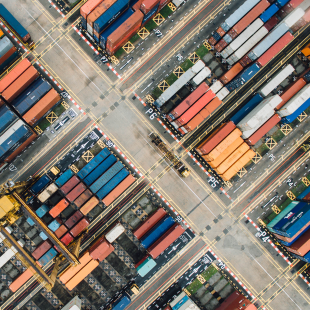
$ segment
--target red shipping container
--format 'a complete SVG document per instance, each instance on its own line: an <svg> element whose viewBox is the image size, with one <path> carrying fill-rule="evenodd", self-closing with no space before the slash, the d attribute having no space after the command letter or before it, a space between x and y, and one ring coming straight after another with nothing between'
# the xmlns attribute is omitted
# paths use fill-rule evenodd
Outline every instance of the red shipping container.
<svg viewBox="0 0 310 310"><path fill-rule="evenodd" d="M60 189L64 194L68 194L80 181L77 176L73 176L70 180L65 183Z"/></svg>
<svg viewBox="0 0 310 310"><path fill-rule="evenodd" d="M8 74L4 76L0 82L0 93L1 93L8 87L24 72L31 66L31 62L26 58L25 58L14 67Z"/></svg>
<svg viewBox="0 0 310 310"><path fill-rule="evenodd" d="M111 244L109 244L109 249L100 256L99 257L98 259L100 263L102 261L111 254L114 250L115 249L113 245Z"/></svg>
<svg viewBox="0 0 310 310"><path fill-rule="evenodd" d="M158 12L165 6L172 1L170 0L160 0L158 9L157 13Z"/></svg>
<svg viewBox="0 0 310 310"><path fill-rule="evenodd" d="M232 41L233 40L238 36L238 32L233 28L232 29L231 28L227 34L231 37Z"/></svg>
<svg viewBox="0 0 310 310"><path fill-rule="evenodd" d="M234 77L236 77L238 73L240 73L243 69L242 65L240 63L236 63L233 67L224 74L220 79L220 80L223 84L224 85L231 81Z"/></svg>
<svg viewBox="0 0 310 310"><path fill-rule="evenodd" d="M87 189L87 190L82 193L78 198L74 200L74 204L79 208L87 201L92 197L92 193L91 191Z"/></svg>
<svg viewBox="0 0 310 310"><path fill-rule="evenodd" d="M281 117L277 114L276 114L273 116L266 122L253 134L247 139L245 140L248 144L253 146L254 145L265 135L275 126L281 121Z"/></svg>
<svg viewBox="0 0 310 310"><path fill-rule="evenodd" d="M236 128L235 124L231 121L230 122L223 124L213 132L210 136L196 147L197 152L201 155L205 155L209 153L218 144Z"/></svg>
<svg viewBox="0 0 310 310"><path fill-rule="evenodd" d="M159 0L144 0L143 2L142 0L141 8L140 6L142 12L146 15L148 13L159 3Z"/></svg>
<svg viewBox="0 0 310 310"><path fill-rule="evenodd" d="M228 44L223 40L225 39L221 39L215 46L216 47L214 47L216 51L221 52Z"/></svg>
<svg viewBox="0 0 310 310"><path fill-rule="evenodd" d="M156 258L169 246L179 237L185 232L184 228L180 225L176 223L171 227L171 228L158 239L155 243L151 245L148 249L149 254L151 255L154 260Z"/></svg>
<svg viewBox="0 0 310 310"><path fill-rule="evenodd" d="M246 299L240 292L236 291L235 291L227 298L225 299L223 303L222 302L216 310L231 310L236 308L242 301Z"/></svg>
<svg viewBox="0 0 310 310"><path fill-rule="evenodd" d="M277 14L282 20L285 17L294 10L294 9L291 4L290 2L284 5L277 13Z"/></svg>
<svg viewBox="0 0 310 310"><path fill-rule="evenodd" d="M89 224L90 223L88 219L84 218L78 222L70 231L70 232L73 237L77 237Z"/></svg>
<svg viewBox="0 0 310 310"><path fill-rule="evenodd" d="M253 61L247 56L249 55L246 55L239 61L242 66L245 67L251 63Z"/></svg>
<svg viewBox="0 0 310 310"><path fill-rule="evenodd" d="M224 36L226 32L220 27L215 31L222 37Z"/></svg>
<svg viewBox="0 0 310 310"><path fill-rule="evenodd" d="M62 237L68 230L66 226L65 225L61 225L55 232L55 236L56 235L58 239Z"/></svg>
<svg viewBox="0 0 310 310"><path fill-rule="evenodd" d="M303 78L300 78L295 82L286 90L284 92L280 97L281 97L282 101L276 108L276 110L278 110L299 91L307 84Z"/></svg>
<svg viewBox="0 0 310 310"><path fill-rule="evenodd" d="M160 208L152 214L148 219L137 228L135 229L133 233L136 238L139 239L140 239L153 227L167 214L165 210L162 208Z"/></svg>
<svg viewBox="0 0 310 310"><path fill-rule="evenodd" d="M264 25L264 26L269 32L278 24L279 20L276 16L274 16L270 18Z"/></svg>
<svg viewBox="0 0 310 310"><path fill-rule="evenodd" d="M294 8L297 8L304 0L292 0L288 3Z"/></svg>
<svg viewBox="0 0 310 310"><path fill-rule="evenodd" d="M132 7L133 10L136 11L140 10L141 5L143 0L138 0Z"/></svg>
<svg viewBox="0 0 310 310"><path fill-rule="evenodd" d="M300 256L304 256L306 253L310 251L310 230L308 230L295 241L291 246L285 248L289 251Z"/></svg>
<svg viewBox="0 0 310 310"><path fill-rule="evenodd" d="M80 183L76 186L67 194L66 198L71 202L72 202L79 196L88 188L81 182L82 183Z"/></svg>
<svg viewBox="0 0 310 310"><path fill-rule="evenodd" d="M89 252L90 256L94 259L97 259L105 253L109 248L109 242L104 238L106 237L102 236L90 247Z"/></svg>
<svg viewBox="0 0 310 310"><path fill-rule="evenodd" d="M212 46L216 46L215 45L217 42L213 36L211 36L208 40L208 41Z"/></svg>
<svg viewBox="0 0 310 310"><path fill-rule="evenodd" d="M264 66L276 55L290 42L294 39L294 36L289 32L288 32L283 36L273 45L257 60L257 63L262 67Z"/></svg>
<svg viewBox="0 0 310 310"><path fill-rule="evenodd" d="M83 218L83 214L80 211L76 211L65 223L66 227L70 229Z"/></svg>
<svg viewBox="0 0 310 310"><path fill-rule="evenodd" d="M133 266L136 268L142 264L150 255L148 254L145 256L136 264Z"/></svg>
<svg viewBox="0 0 310 310"><path fill-rule="evenodd" d="M190 107L200 98L209 90L209 86L204 82L198 87L185 99L174 109L168 114L171 114L172 114L174 118L176 118L180 116ZM171 123L172 119L172 118L168 115L167 118Z"/></svg>
<svg viewBox="0 0 310 310"><path fill-rule="evenodd" d="M73 237L69 232L67 233L60 239L62 243L66 245L67 247L74 239Z"/></svg>
<svg viewBox="0 0 310 310"><path fill-rule="evenodd" d="M88 0L80 9L80 13L83 18L86 19L87 19L87 16L102 2L104 1L102 0Z"/></svg>
<svg viewBox="0 0 310 310"><path fill-rule="evenodd" d="M66 209L69 204L69 202L64 198L54 206L49 212L49 213L53 218L57 217L60 213Z"/></svg>
<svg viewBox="0 0 310 310"><path fill-rule="evenodd" d="M87 16L87 24L92 28L95 21L105 12L117 1L115 0L106 0L102 2Z"/></svg>
<svg viewBox="0 0 310 310"><path fill-rule="evenodd" d="M0 64L4 64L2 63L7 60L11 55L17 51L17 50L14 46L0 58Z"/></svg>
<svg viewBox="0 0 310 310"><path fill-rule="evenodd" d="M52 244L49 240L45 240L32 252L32 256L37 260L43 256L52 246Z"/></svg>
<svg viewBox="0 0 310 310"><path fill-rule="evenodd" d="M11 102L34 81L39 77L39 74L37 70L32 66L31 66L16 79L10 86L6 88L2 94L2 96L6 101Z"/></svg>

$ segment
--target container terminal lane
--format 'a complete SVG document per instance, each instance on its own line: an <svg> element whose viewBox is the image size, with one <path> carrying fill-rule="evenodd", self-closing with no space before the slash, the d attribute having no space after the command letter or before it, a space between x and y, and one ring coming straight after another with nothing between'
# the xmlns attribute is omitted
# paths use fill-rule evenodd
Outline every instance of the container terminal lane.
<svg viewBox="0 0 310 310"><path fill-rule="evenodd" d="M20 252L1 266L1 309L25 309L62 308L77 294L82 301L81 309L114 308L127 306L131 309L167 307L182 291L189 292L212 268L218 278L212 285L210 277L191 298L202 308L215 309L228 297L220 286L230 293L236 290L261 309L306 309L309 303L306 264L290 255L280 245L277 251L271 243L277 241L271 235L269 243L251 223L270 215L272 205L281 205L277 197L286 196L287 186L296 194L293 183L299 183L307 170L306 126L307 119L268 153L276 158L270 166L271 159L266 157L239 180L233 180L231 189L222 184L214 187L208 176L188 154L186 150L190 150L221 122L229 118L236 103L257 89L309 41L306 28L251 81L230 97L223 110L221 109L190 135L175 141L170 134L172 128L163 126L151 113L146 113L152 106L144 107L137 98L133 100L132 90L144 99L142 91L150 83L149 62L160 63L153 74L155 79L170 66L172 70L177 64L171 55L180 53L174 47L215 11L214 16L228 15L237 9L244 1L234 1L225 13L216 11L221 2L197 3L199 14L186 20L189 1L177 9L176 16L184 16L184 28L170 31L159 40L156 47L160 52L141 55L142 68L139 72L139 80L131 78L130 90L117 76L120 66L107 67L100 57L77 33L74 28L80 21L79 9L87 1L81 1L71 10L58 10L65 2L53 3L43 0L8 3L1 0L29 32L35 44L34 49L23 53L35 66L43 77L53 85L59 84L62 89L57 89L68 106L65 113L58 117L30 147L2 170L1 184L12 178L13 182L24 181L30 176L47 176L51 185L68 170L77 175L106 149L114 156L125 174L135 179L112 203L100 203L83 217L89 223L78 248L81 257L89 253L94 256L96 249L107 241L98 241L105 234L114 252L102 259L97 267L85 273L85 277L74 289L60 275L69 264L64 264L59 268L53 289L49 291L41 280L33 276L14 292L8 287L29 268ZM155 210L163 209L174 226L185 231L157 257L147 259L147 263L156 262L151 272L141 278L142 267L137 266L145 258L144 239L137 238L133 233L140 223L145 222ZM33 226L26 211L7 231L20 242L28 255L44 243L44 229L39 229L36 219ZM50 209L62 199L72 201L74 193L69 196L59 189L45 201ZM38 257L46 273L50 276L56 262L50 258L56 250L50 245L49 256ZM37 216L45 210L34 187L28 201L29 208L38 211ZM63 223L80 215L74 202L60 214L59 220ZM186 179L174 166L175 159L189 169L190 174ZM60 224L47 213L41 217L53 230ZM109 239L109 231L119 234L113 226L119 222L124 229L116 240ZM206 30L205 39L221 24L216 18ZM211 285L219 294L206 301L206 287ZM2 237L1 253L7 253L11 239ZM156 145L149 136L154 131L163 143ZM154 45L150 37L143 48ZM163 157L164 144L171 153ZM97 264L97 258L90 258L90 264ZM123 80L129 77L126 70ZM6 35L11 35L0 26ZM84 184L88 180L78 179ZM105 169L104 159L101 169Z"/></svg>

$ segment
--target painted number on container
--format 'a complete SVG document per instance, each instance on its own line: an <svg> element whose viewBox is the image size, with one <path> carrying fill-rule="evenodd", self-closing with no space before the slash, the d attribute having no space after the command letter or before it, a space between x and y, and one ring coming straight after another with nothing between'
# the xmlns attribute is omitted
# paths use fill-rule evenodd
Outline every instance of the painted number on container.
<svg viewBox="0 0 310 310"><path fill-rule="evenodd" d="M150 114L150 116L149 116L151 120L155 119L156 116L157 118L157 112L156 114L152 108L151 108L149 109L144 113L146 114Z"/></svg>

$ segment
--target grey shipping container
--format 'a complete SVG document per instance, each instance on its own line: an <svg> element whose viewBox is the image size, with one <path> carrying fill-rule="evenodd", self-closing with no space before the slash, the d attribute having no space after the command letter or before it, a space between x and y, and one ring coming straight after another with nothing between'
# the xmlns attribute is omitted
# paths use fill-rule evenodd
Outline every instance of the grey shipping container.
<svg viewBox="0 0 310 310"><path fill-rule="evenodd" d="M4 36L6 37L3 37L0 41L0 57L4 56L13 46L12 42L10 41L8 37Z"/></svg>
<svg viewBox="0 0 310 310"><path fill-rule="evenodd" d="M17 119L17 115L6 106L2 106L0 109L0 134L1 134L14 123Z"/></svg>

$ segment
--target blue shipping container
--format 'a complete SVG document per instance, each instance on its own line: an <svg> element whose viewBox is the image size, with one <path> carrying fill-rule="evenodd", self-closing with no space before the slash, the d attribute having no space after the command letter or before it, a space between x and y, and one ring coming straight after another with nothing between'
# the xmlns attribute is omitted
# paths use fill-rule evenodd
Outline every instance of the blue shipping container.
<svg viewBox="0 0 310 310"><path fill-rule="evenodd" d="M46 175L45 175L41 177L30 189L33 194L37 194L47 185L51 182L50 178Z"/></svg>
<svg viewBox="0 0 310 310"><path fill-rule="evenodd" d="M273 4L265 10L260 16L259 18L265 23L278 11L279 11L279 7L275 4Z"/></svg>
<svg viewBox="0 0 310 310"><path fill-rule="evenodd" d="M256 107L263 99L263 97L259 94L257 94L252 98L236 113L229 119L235 124L239 123L242 119Z"/></svg>
<svg viewBox="0 0 310 310"><path fill-rule="evenodd" d="M234 83L230 82L229 84L225 85L225 86L229 92L231 92L235 90L236 89L236 85Z"/></svg>
<svg viewBox="0 0 310 310"><path fill-rule="evenodd" d="M33 220L29 217L28 216L27 220L26 220L29 225L32 226L35 224Z"/></svg>
<svg viewBox="0 0 310 310"><path fill-rule="evenodd" d="M158 3L150 12L145 15L142 21L142 24L146 24L144 23L148 22L149 19L152 18L152 17L156 12L158 8L160 3Z"/></svg>
<svg viewBox="0 0 310 310"><path fill-rule="evenodd" d="M141 245L146 249L147 249L156 241L175 223L172 217L168 216L167 216L163 219L150 230L146 235L141 238Z"/></svg>
<svg viewBox="0 0 310 310"><path fill-rule="evenodd" d="M112 309L115 310L122 310L126 308L131 302L129 295L126 293L124 293L121 297L116 300L112 305Z"/></svg>
<svg viewBox="0 0 310 310"><path fill-rule="evenodd" d="M153 259L150 257L148 257L142 264L137 267L137 271L140 276L143 277L151 271L157 264L154 259Z"/></svg>
<svg viewBox="0 0 310 310"><path fill-rule="evenodd" d="M189 298L187 295L185 296L171 308L174 310L177 310L181 308L182 305L186 303L189 299Z"/></svg>
<svg viewBox="0 0 310 310"><path fill-rule="evenodd" d="M53 248L52 248L42 256L39 260L40 264L43 266L44 266L49 262L57 255L57 251Z"/></svg>
<svg viewBox="0 0 310 310"><path fill-rule="evenodd" d="M39 236L40 236L42 240L47 240L48 238L44 232L40 232Z"/></svg>
<svg viewBox="0 0 310 310"><path fill-rule="evenodd" d="M94 30L100 35L111 23L129 7L129 0L118 0L94 22ZM99 43L99 38L96 39L96 37L94 34L94 39Z"/></svg>
<svg viewBox="0 0 310 310"><path fill-rule="evenodd" d="M9 58L0 65L0 72L4 71L7 67L9 67L18 57L19 59L19 54L17 50L16 52L12 54Z"/></svg>
<svg viewBox="0 0 310 310"><path fill-rule="evenodd" d="M100 153L95 156L91 161L78 172L77 175L80 179L83 179L97 167L107 156L111 154L111 152L106 148L104 148Z"/></svg>
<svg viewBox="0 0 310 310"><path fill-rule="evenodd" d="M89 186L92 184L102 175L115 163L116 163L117 159L113 154L111 154L94 170L83 180L84 183Z"/></svg>
<svg viewBox="0 0 310 310"><path fill-rule="evenodd" d="M23 115L51 89L51 85L48 82L41 78L39 78L34 82L19 96L11 103L20 114L21 115Z"/></svg>
<svg viewBox="0 0 310 310"><path fill-rule="evenodd" d="M125 168L123 168L120 172L115 175L107 184L98 191L96 195L97 195L99 199L103 199L106 196L121 182L129 175L129 171Z"/></svg>
<svg viewBox="0 0 310 310"><path fill-rule="evenodd" d="M216 31L212 36L213 36L213 37L216 41L217 43L221 38L220 33L219 35Z"/></svg>
<svg viewBox="0 0 310 310"><path fill-rule="evenodd" d="M286 246L291 246L294 242L298 240L298 238L302 235L307 231L310 229L310 226L307 227L297 235L298 236L294 238L291 242L287 242L280 239L277 240L282 244Z"/></svg>
<svg viewBox="0 0 310 310"><path fill-rule="evenodd" d="M29 35L28 31L21 25L9 11L5 8L3 4L0 4L0 15L14 30L19 36L23 39ZM25 42L24 39L23 41Z"/></svg>
<svg viewBox="0 0 310 310"><path fill-rule="evenodd" d="M251 79L260 69L259 65L255 63L250 66L250 67L243 71L243 72L240 76L243 82L245 83Z"/></svg>
<svg viewBox="0 0 310 310"><path fill-rule="evenodd" d="M87 22L85 18L83 17L81 17L81 25L83 29L87 29Z"/></svg>
<svg viewBox="0 0 310 310"><path fill-rule="evenodd" d="M278 0L276 1L280 8L282 7L290 1L291 0Z"/></svg>
<svg viewBox="0 0 310 310"><path fill-rule="evenodd" d="M305 262L310 263L310 250L304 257L297 255L293 253L291 254L294 256L298 259L299 259Z"/></svg>
<svg viewBox="0 0 310 310"><path fill-rule="evenodd" d="M36 210L35 213L39 216L37 217L41 218L50 210L48 206L44 204L45 205L43 205Z"/></svg>
<svg viewBox="0 0 310 310"><path fill-rule="evenodd" d="M111 34L135 12L130 8L123 14L113 23L105 30L104 30L100 36L100 45L104 50L106 47L106 41L109 35Z"/></svg>
<svg viewBox="0 0 310 310"><path fill-rule="evenodd" d="M74 174L72 170L68 168L60 177L56 179L55 183L59 188L63 186Z"/></svg>
<svg viewBox="0 0 310 310"><path fill-rule="evenodd" d="M231 44L229 43L232 42L232 39L230 35L226 34L223 38L223 39L227 44Z"/></svg>
<svg viewBox="0 0 310 310"><path fill-rule="evenodd" d="M0 134L1 134L8 128L9 128L12 123L17 119L17 115L6 106L2 106L0 109Z"/></svg>
<svg viewBox="0 0 310 310"><path fill-rule="evenodd" d="M309 99L303 103L294 113L285 117L281 119L281 122L286 124L291 123L304 111L310 106L310 99Z"/></svg>
<svg viewBox="0 0 310 310"><path fill-rule="evenodd" d="M116 163L110 168L96 181L90 186L90 190L94 193L96 193L110 180L124 167L122 163L119 161Z"/></svg>
<svg viewBox="0 0 310 310"><path fill-rule="evenodd" d="M302 192L297 198L299 199L303 199L304 197L310 193L310 186Z"/></svg>
<svg viewBox="0 0 310 310"><path fill-rule="evenodd" d="M48 228L54 232L60 227L60 224L56 221L58 220L53 220L48 226Z"/></svg>

